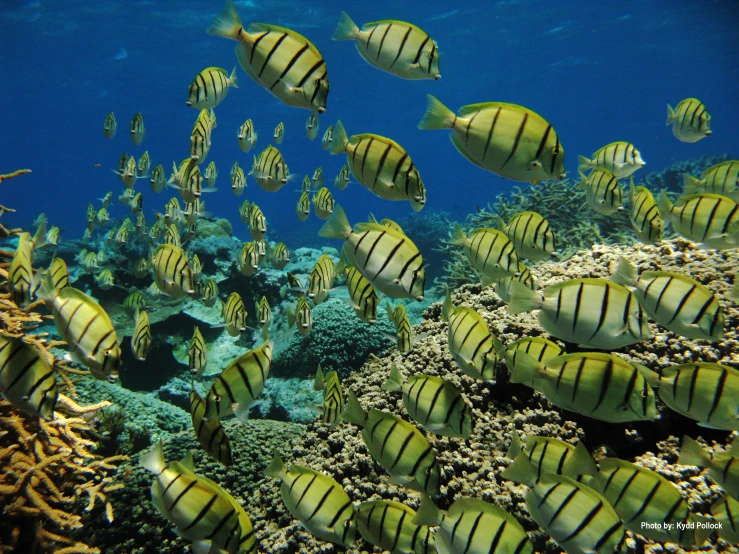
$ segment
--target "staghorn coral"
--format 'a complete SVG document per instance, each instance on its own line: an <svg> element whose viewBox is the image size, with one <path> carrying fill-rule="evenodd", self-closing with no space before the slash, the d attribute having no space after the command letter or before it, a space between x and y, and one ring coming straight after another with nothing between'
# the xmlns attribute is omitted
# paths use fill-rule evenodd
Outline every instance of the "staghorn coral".
<svg viewBox="0 0 739 554"><path fill-rule="evenodd" d="M14 178L20 175L25 174L31 173L31 169L19 169L7 174L0 174L0 182Z"/></svg>

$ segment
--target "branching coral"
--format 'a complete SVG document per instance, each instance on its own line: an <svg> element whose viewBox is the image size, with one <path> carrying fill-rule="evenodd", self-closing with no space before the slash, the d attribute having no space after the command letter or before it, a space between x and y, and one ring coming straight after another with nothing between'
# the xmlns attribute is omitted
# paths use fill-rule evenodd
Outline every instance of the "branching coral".
<svg viewBox="0 0 739 554"><path fill-rule="evenodd" d="M0 174L0 182L11 179L23 174L31 173L31 170L27 169L20 169L7 174ZM0 224L0 238L5 238L9 236L18 234L22 231L20 228L12 229L7 229L4 225ZM16 210L0 205L0 216L6 212L15 212Z"/></svg>
<svg viewBox="0 0 739 554"><path fill-rule="evenodd" d="M20 175L25 174L31 173L31 169L19 169L7 174L0 174L0 182L14 178Z"/></svg>

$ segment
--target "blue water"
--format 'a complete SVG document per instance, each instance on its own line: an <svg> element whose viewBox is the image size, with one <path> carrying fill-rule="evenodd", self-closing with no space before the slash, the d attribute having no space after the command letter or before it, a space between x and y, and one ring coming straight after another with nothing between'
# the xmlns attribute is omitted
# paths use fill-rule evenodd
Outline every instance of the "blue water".
<svg viewBox="0 0 739 554"><path fill-rule="evenodd" d="M350 134L370 132L390 137L408 149L427 186L428 210L446 210L459 220L516 184L471 165L451 145L447 131L419 131L416 126L425 110L427 92L435 95L455 111L460 105L489 101L513 102L533 109L552 123L565 147L568 175L576 177L578 153L587 155L612 140L631 140L641 151L649 170L660 170L675 160L719 153L739 154L739 9L734 1L667 0L606 2L515 0L464 2L300 2L296 0L246 0L235 3L244 23L262 21L290 27L308 37L326 57L331 88L318 139L309 143L304 130L309 111L284 106L238 69L240 88L231 90L217 110L218 123L208 161L217 162L220 190L205 197L209 211L233 221L236 236L248 239L246 226L238 222L238 207L245 197L261 206L271 227L307 244L315 244L319 219L299 223L294 213L300 180L321 164L330 184L346 158L330 155L319 147L323 131L339 117ZM209 65L230 69L236 65L234 42L204 33L221 7L219 0L117 2L94 0L0 1L0 68L3 81L0 145L0 174L21 167L31 167L33 174L2 184L2 203L19 211L2 218L6 226L27 225L42 210L63 230L63 239L82 237L86 204L112 190L115 198L124 187L111 171L123 150L138 156L145 150L168 170L188 154L189 135L198 110L184 106L189 84L198 72ZM360 58L352 43L330 40L342 8L358 23L391 18L415 22L440 44L441 81L405 81L375 69ZM243 197L233 197L227 172L236 159L248 172L254 154L266 147L277 122L284 121L287 135L280 149L297 179L275 194L261 190L252 179ZM702 99L713 117L713 136L692 144L679 143L665 124L666 106L691 95ZM383 201L355 182L342 192L330 187L352 222L373 215L398 219L412 213L409 203ZM238 127L251 117L261 135L255 149L244 155L236 141ZM155 195L146 180L135 187L144 192L145 213L149 222L175 190ZM128 121L137 110L144 114L147 138L139 148L128 137ZM102 121L110 110L115 111L119 130L113 141L103 138ZM124 217L128 211L119 205L111 210L113 217Z"/></svg>

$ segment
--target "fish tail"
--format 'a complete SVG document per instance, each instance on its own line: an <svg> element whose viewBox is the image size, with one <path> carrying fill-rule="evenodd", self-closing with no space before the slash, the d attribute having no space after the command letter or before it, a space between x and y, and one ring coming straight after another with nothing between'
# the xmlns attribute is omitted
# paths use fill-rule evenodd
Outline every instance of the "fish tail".
<svg viewBox="0 0 739 554"><path fill-rule="evenodd" d="M266 469L265 473L267 476L282 480L286 477L286 468L284 463L282 459L277 450L275 450L273 454L273 460Z"/></svg>
<svg viewBox="0 0 739 554"><path fill-rule="evenodd" d="M422 493L422 499L418 510L412 522L413 524L418 525L438 526L442 520L442 512L434 503L429 495Z"/></svg>
<svg viewBox="0 0 739 554"><path fill-rule="evenodd" d="M142 455L140 459L140 465L154 474L159 475L166 467L166 463L164 457L162 442L160 439L149 452Z"/></svg>
<svg viewBox="0 0 739 554"><path fill-rule="evenodd" d="M535 358L519 350L516 356L516 363L511 372L510 378L510 382L515 383L530 382L540 377L540 364Z"/></svg>
<svg viewBox="0 0 739 554"><path fill-rule="evenodd" d="M681 465L688 465L700 467L707 467L710 462L710 458L698 442L686 435L682 439L680 450L680 454L677 463Z"/></svg>
<svg viewBox="0 0 739 554"><path fill-rule="evenodd" d="M457 116L439 100L432 95L427 95L427 106L426 111L418 126L419 129L426 130L452 128Z"/></svg>
<svg viewBox="0 0 739 554"><path fill-rule="evenodd" d="M349 142L347 134L343 125L338 119L334 128L334 136L330 148L330 154L334 155L346 152L346 149Z"/></svg>
<svg viewBox="0 0 739 554"><path fill-rule="evenodd" d="M207 30L207 34L238 40L239 35L243 27L234 4L232 0L227 0L222 10L220 11L215 20Z"/></svg>
<svg viewBox="0 0 739 554"><path fill-rule="evenodd" d="M506 352L506 348L502 341L494 334L490 334L493 342L494 348L496 352L500 358L504 358Z"/></svg>
<svg viewBox="0 0 739 554"><path fill-rule="evenodd" d="M228 79L228 84L229 86L234 88L238 88L238 80L236 71L236 67L235 65Z"/></svg>
<svg viewBox="0 0 739 554"><path fill-rule="evenodd" d="M578 170L579 172L583 172L593 168L594 166L593 162L584 156L580 155L578 159Z"/></svg>
<svg viewBox="0 0 739 554"><path fill-rule="evenodd" d="M674 110L671 106L671 105L667 104L667 115L666 124L667 126L672 125L676 118L676 114Z"/></svg>
<svg viewBox="0 0 739 554"><path fill-rule="evenodd" d="M448 285L446 288L446 295L444 301L442 305L442 318L444 322L449 322L454 307L452 302L451 293L449 290Z"/></svg>
<svg viewBox="0 0 739 554"><path fill-rule="evenodd" d="M500 475L505 479L532 487L536 484L537 478L537 473L532 464L527 456L519 456L512 464L502 471Z"/></svg>
<svg viewBox="0 0 739 554"><path fill-rule="evenodd" d="M586 188L587 186L587 176L581 171L579 171L580 181L575 187L576 190L582 190Z"/></svg>
<svg viewBox="0 0 739 554"><path fill-rule="evenodd" d="M453 235L449 243L460 245L464 245L467 241L467 237L463 229L459 224L455 224Z"/></svg>
<svg viewBox="0 0 739 554"><path fill-rule="evenodd" d="M634 286L638 280L638 275L636 267L632 264L624 256L619 257L616 271L611 275L610 279L619 284L630 286Z"/></svg>
<svg viewBox="0 0 739 554"><path fill-rule="evenodd" d="M324 375L321 367L319 363L314 381L313 389L317 391L325 390Z"/></svg>
<svg viewBox="0 0 739 554"><path fill-rule="evenodd" d="M665 190L662 190L660 196L658 206L660 213L664 219L667 219L667 215L672 213L673 205L666 193Z"/></svg>
<svg viewBox="0 0 739 554"><path fill-rule="evenodd" d="M331 38L336 41L343 40L354 40L358 38L360 30L350 17L345 11L342 11L340 17L336 30Z"/></svg>
<svg viewBox="0 0 739 554"><path fill-rule="evenodd" d="M526 286L519 282L511 282L511 299L507 308L509 314L515 314L540 308L543 301L541 297L537 292L530 289Z"/></svg>
<svg viewBox="0 0 739 554"><path fill-rule="evenodd" d="M347 394L348 399L342 417L344 421L358 425L363 427L365 424L367 416L365 412L363 411L359 402L355 395L352 391L348 391Z"/></svg>
<svg viewBox="0 0 739 554"><path fill-rule="evenodd" d="M573 455L573 463L578 469L581 475L596 475L598 472L598 468L591 455L585 447L583 443L579 442L576 446Z"/></svg>
<svg viewBox="0 0 739 554"><path fill-rule="evenodd" d="M517 432L514 431L511 435L511 443L507 452L505 456L511 459L515 459L523 450L521 442Z"/></svg>
<svg viewBox="0 0 739 554"><path fill-rule="evenodd" d="M729 299L739 304L739 273L734 274L734 284L733 286L726 295ZM739 441L737 441L737 445L739 445Z"/></svg>
<svg viewBox="0 0 739 554"><path fill-rule="evenodd" d="M695 177L684 172L683 177L683 195L687 195L696 194L701 189L700 180Z"/></svg>
<svg viewBox="0 0 739 554"><path fill-rule="evenodd" d="M294 327L294 326L296 322L296 313L294 309L292 307L288 306L286 310L287 311L288 327L290 328Z"/></svg>
<svg viewBox="0 0 739 554"><path fill-rule="evenodd" d="M39 225L35 234L32 240L34 249L38 249L48 245L49 244L46 236L47 234L47 227L46 222L42 221Z"/></svg>
<svg viewBox="0 0 739 554"><path fill-rule="evenodd" d="M388 391L398 391L402 390L403 382L403 378L396 364L394 362L391 367L391 371L388 379L384 382L382 386L383 390Z"/></svg>
<svg viewBox="0 0 739 554"><path fill-rule="evenodd" d="M714 519L697 514L691 514L689 520L692 522L698 522L699 524L694 526L695 528L695 544L699 546L703 544L708 539L712 533L711 526L707 524L710 522L714 522Z"/></svg>
<svg viewBox="0 0 739 554"><path fill-rule="evenodd" d="M388 316L388 320L392 323L396 322L395 321L393 315L393 308L389 302L390 301L386 301L385 303L386 311Z"/></svg>
<svg viewBox="0 0 739 554"><path fill-rule="evenodd" d="M326 238L336 238L347 239L352 235L352 230L345 213L343 209L340 205L336 204L333 212L327 221L319 231L319 236Z"/></svg>

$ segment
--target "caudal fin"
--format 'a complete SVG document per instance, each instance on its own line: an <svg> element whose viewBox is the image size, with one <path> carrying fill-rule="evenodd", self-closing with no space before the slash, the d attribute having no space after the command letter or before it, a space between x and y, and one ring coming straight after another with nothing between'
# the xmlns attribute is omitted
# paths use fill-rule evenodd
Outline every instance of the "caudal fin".
<svg viewBox="0 0 739 554"><path fill-rule="evenodd" d="M593 162L584 156L579 156L578 171L580 172L584 172L588 170L593 168L595 165Z"/></svg>
<svg viewBox="0 0 739 554"><path fill-rule="evenodd" d="M673 108L668 103L667 108L667 114L666 125L668 126L674 123L676 116L676 114Z"/></svg>
<svg viewBox="0 0 739 554"><path fill-rule="evenodd" d="M217 16L215 20L207 30L207 34L237 40L240 32L243 28L242 24L232 0L227 0L224 6Z"/></svg>
<svg viewBox="0 0 739 554"><path fill-rule="evenodd" d="M519 282L513 281L510 286L510 293L511 297L507 309L509 314L516 314L540 308L543 301L541 295Z"/></svg>
<svg viewBox="0 0 739 554"><path fill-rule="evenodd" d="M434 503L430 496L424 493L422 496L420 507L412 521L413 524L417 525L438 526L441 522L443 514Z"/></svg>
<svg viewBox="0 0 739 554"><path fill-rule="evenodd" d="M611 275L610 279L615 282L623 285L634 286L638 280L638 273L636 267L632 264L624 256L619 257L616 271Z"/></svg>
<svg viewBox="0 0 739 554"><path fill-rule="evenodd" d="M391 371L389 376L382 386L383 390L388 391L398 391L402 390L403 384L403 378L397 366L394 362L391 367Z"/></svg>
<svg viewBox="0 0 739 554"><path fill-rule="evenodd" d="M238 88L238 80L236 70L236 66L235 66L232 71L228 79L228 84L229 86L234 88Z"/></svg>
<svg viewBox="0 0 739 554"><path fill-rule="evenodd" d="M282 480L286 477L286 468L284 463L282 459L277 450L275 450L273 454L273 459L269 466L266 468L265 473L267 476Z"/></svg>
<svg viewBox="0 0 739 554"><path fill-rule="evenodd" d="M665 190L662 190L660 196L658 208L665 222L669 221L671 218L669 217L672 212L673 205L666 193Z"/></svg>
<svg viewBox="0 0 739 554"><path fill-rule="evenodd" d="M366 421L367 415L362 409L360 404L354 393L348 390L347 395L348 400L344 411L341 416L345 421L364 427Z"/></svg>
<svg viewBox="0 0 739 554"><path fill-rule="evenodd" d="M432 95L427 95L427 107L424 115L418 125L418 128L424 130L431 130L452 128L456 115L439 100Z"/></svg>
<svg viewBox="0 0 739 554"><path fill-rule="evenodd" d="M352 233L352 229L350 224L343 209L340 205L336 204L334 207L334 211L326 222L318 232L319 236L326 238L337 238L346 239L350 237Z"/></svg>
<svg viewBox="0 0 739 554"><path fill-rule="evenodd" d="M698 193L701 189L701 180L689 174L685 173L683 175L683 195L689 195Z"/></svg>
<svg viewBox="0 0 739 554"><path fill-rule="evenodd" d="M347 13L343 11L341 13L339 22L335 31L331 38L336 41L345 40L353 40L358 38L360 30Z"/></svg>
<svg viewBox="0 0 739 554"><path fill-rule="evenodd" d="M446 287L446 294L445 299L442 305L442 320L448 323L453 312L454 307L452 302L451 293L448 287Z"/></svg>
<svg viewBox="0 0 739 554"><path fill-rule="evenodd" d="M685 435L683 437L680 449L680 454L677 463L681 465L688 465L700 467L707 467L711 461L709 456L697 441Z"/></svg>
<svg viewBox="0 0 739 554"><path fill-rule="evenodd" d="M347 146L349 142L346 131L340 120L337 121L334 127L334 133L330 148L330 154L334 155L346 152Z"/></svg>
<svg viewBox="0 0 739 554"><path fill-rule="evenodd" d="M160 439L149 452L142 455L140 459L140 465L156 475L159 475L166 467L166 463L164 457L162 442Z"/></svg>

